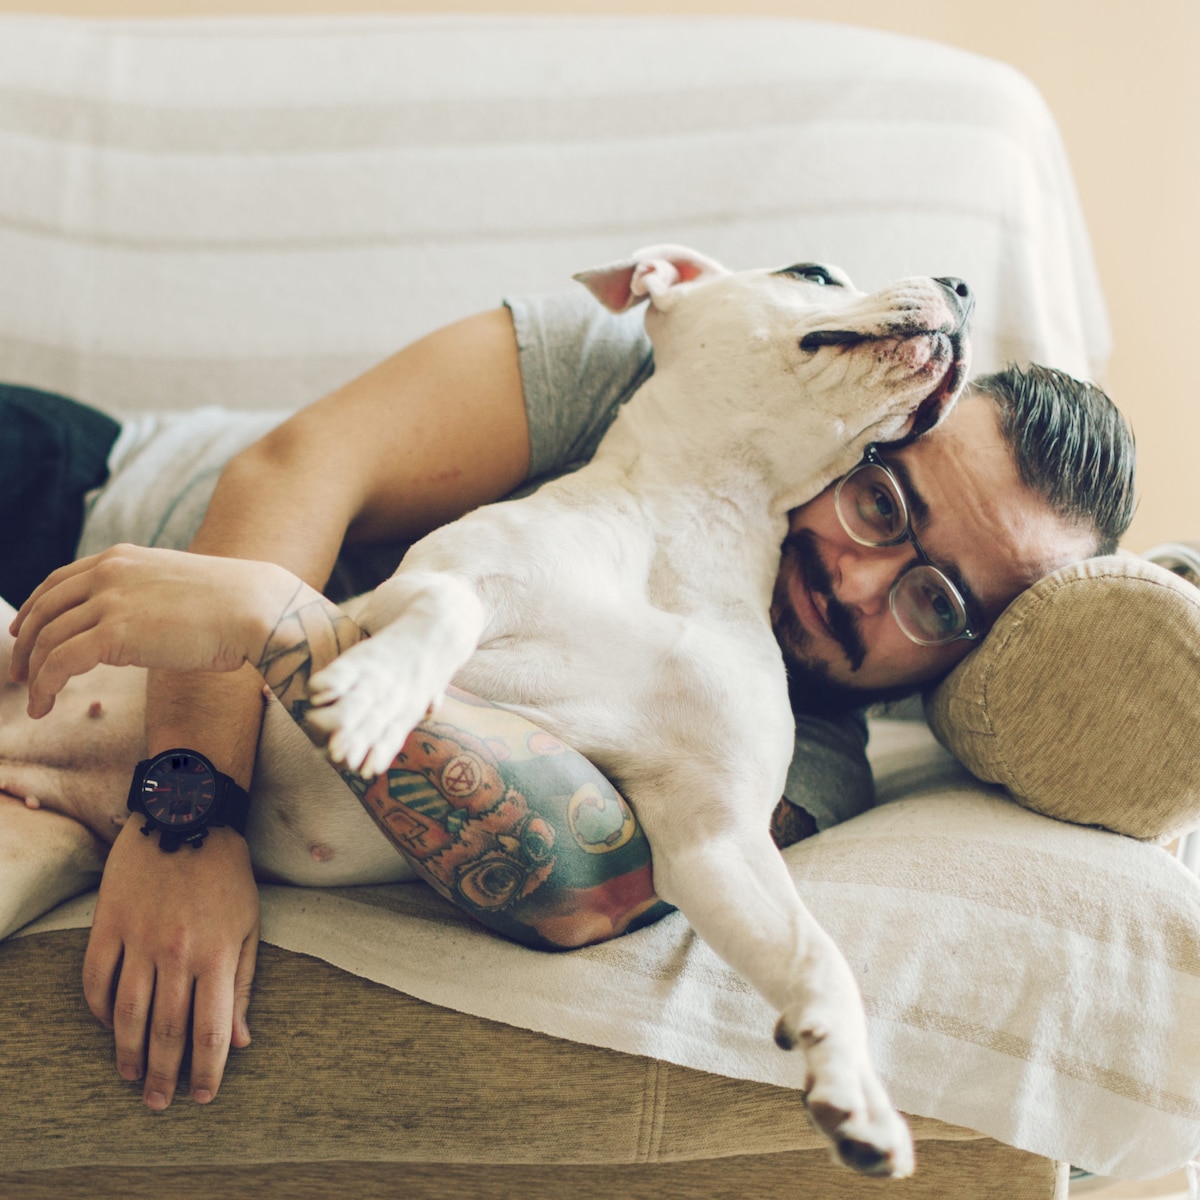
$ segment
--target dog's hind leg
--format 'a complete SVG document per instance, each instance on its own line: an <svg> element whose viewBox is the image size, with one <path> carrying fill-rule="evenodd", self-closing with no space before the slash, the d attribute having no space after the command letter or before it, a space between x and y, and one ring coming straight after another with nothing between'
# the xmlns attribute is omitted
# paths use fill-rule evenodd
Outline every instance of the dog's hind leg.
<svg viewBox="0 0 1200 1200"><path fill-rule="evenodd" d="M653 849L654 886L658 896L682 910L698 934L725 960L748 979L780 1015L774 1036L782 1048L802 1051L807 1063L805 1104L816 1126L830 1139L836 1156L846 1165L871 1176L904 1177L913 1173L913 1148L907 1126L891 1104L869 1061L865 1017L857 985L845 959L801 902L785 866L764 826L761 834L735 830L675 849L645 821ZM645 813L635 796L631 802L644 819ZM700 808L692 798L692 813Z"/></svg>

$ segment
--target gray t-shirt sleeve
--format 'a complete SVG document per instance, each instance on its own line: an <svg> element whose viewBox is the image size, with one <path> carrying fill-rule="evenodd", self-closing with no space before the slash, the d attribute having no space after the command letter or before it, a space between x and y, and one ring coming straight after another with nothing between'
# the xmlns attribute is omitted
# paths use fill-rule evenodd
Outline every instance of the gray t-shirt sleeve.
<svg viewBox="0 0 1200 1200"><path fill-rule="evenodd" d="M865 750L868 736L865 716L860 712L835 719L797 716L794 754L788 773L784 794L789 801L811 814L819 831L845 821L873 806L875 801L874 781Z"/></svg>
<svg viewBox="0 0 1200 1200"><path fill-rule="evenodd" d="M530 479L535 480L575 468L591 458L620 407L653 372L652 348L644 329L643 309L638 308L622 314L609 313L581 286L569 292L504 299L514 323L531 443Z"/></svg>

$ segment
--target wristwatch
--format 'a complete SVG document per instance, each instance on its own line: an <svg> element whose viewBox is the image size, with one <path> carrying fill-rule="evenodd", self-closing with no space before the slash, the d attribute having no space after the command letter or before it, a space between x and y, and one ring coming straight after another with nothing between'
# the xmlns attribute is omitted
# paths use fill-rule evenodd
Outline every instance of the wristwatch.
<svg viewBox="0 0 1200 1200"><path fill-rule="evenodd" d="M146 836L158 830L160 849L172 853L184 842L196 849L202 844L211 826L229 826L244 836L250 799L248 793L228 776L217 771L206 757L191 749L175 748L139 762L135 770L127 802L129 811L145 815L149 819L140 831Z"/></svg>

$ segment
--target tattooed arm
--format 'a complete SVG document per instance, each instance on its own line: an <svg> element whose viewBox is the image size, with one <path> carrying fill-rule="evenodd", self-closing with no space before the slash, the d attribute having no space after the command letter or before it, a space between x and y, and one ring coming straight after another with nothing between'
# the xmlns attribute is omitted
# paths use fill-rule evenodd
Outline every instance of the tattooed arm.
<svg viewBox="0 0 1200 1200"><path fill-rule="evenodd" d="M434 712L413 731L389 769L371 782L338 768L386 837L432 888L496 932L541 949L569 948L607 939L651 923L672 910L654 894L649 845L632 809L591 762L524 718L453 687ZM306 723L308 678L364 635L359 628L327 599L301 583L283 611L255 665L291 715L318 741ZM810 815L783 799L775 812L771 828L778 844L785 845L817 832Z"/></svg>
<svg viewBox="0 0 1200 1200"><path fill-rule="evenodd" d="M272 625L260 652L253 664L278 700L315 741L314 732L304 722L310 706L308 699L308 682L311 676L366 636L363 630L337 606L315 590L297 579L294 591Z"/></svg>
<svg viewBox="0 0 1200 1200"><path fill-rule="evenodd" d="M673 909L654 894L650 847L631 807L589 760L524 718L453 687L434 713L414 730L387 772L367 784L344 770L343 774L383 833L436 891L496 932L540 949L564 949L606 940L654 922ZM817 831L810 815L781 800L772 826L785 830L786 844Z"/></svg>
<svg viewBox="0 0 1200 1200"><path fill-rule="evenodd" d="M416 727L387 771L369 782L346 768L338 769L389 841L437 892L498 933L541 949L561 949L607 939L654 921L672 910L653 893L649 846L629 806L591 762L525 719L453 687L431 716ZM365 635L334 603L299 583L254 663L269 687L315 742L320 736L305 723L308 678Z"/></svg>
<svg viewBox="0 0 1200 1200"><path fill-rule="evenodd" d="M648 842L629 806L591 762L524 718L453 688L435 712L415 729L388 771L372 781L341 772L385 836L435 890L496 932L540 948L566 948L603 940L649 923L671 910L654 894ZM60 569L30 598L15 621L14 678L29 677L31 710L47 711L66 679L103 661L184 671L232 671L250 662L296 721L317 741L306 722L309 677L366 635L340 608L280 566L123 545ZM776 840L784 845L816 831L809 814L782 801L772 822ZM143 607L172 614L171 621L148 621ZM73 608L89 619L55 621Z"/></svg>

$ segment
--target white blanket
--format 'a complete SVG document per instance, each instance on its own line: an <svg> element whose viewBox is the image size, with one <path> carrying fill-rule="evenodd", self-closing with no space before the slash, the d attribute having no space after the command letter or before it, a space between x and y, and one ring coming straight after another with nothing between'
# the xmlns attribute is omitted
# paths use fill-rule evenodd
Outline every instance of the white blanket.
<svg viewBox="0 0 1200 1200"><path fill-rule="evenodd" d="M864 991L874 1058L894 1101L905 1111L972 1128L1023 1149L1109 1176L1147 1178L1164 1175L1200 1154L1200 883L1161 849L1037 817L968 779L920 725L876 722L873 753L883 805L786 853L803 899L844 950ZM549 955L510 944L479 929L421 884L324 891L263 887L263 938L441 1006L572 1040L652 1057L714 1073L801 1088L802 1057L780 1052L772 1041L773 1016L764 1002L722 964L677 914L636 934L569 954ZM92 902L85 896L24 931L87 924Z"/></svg>

